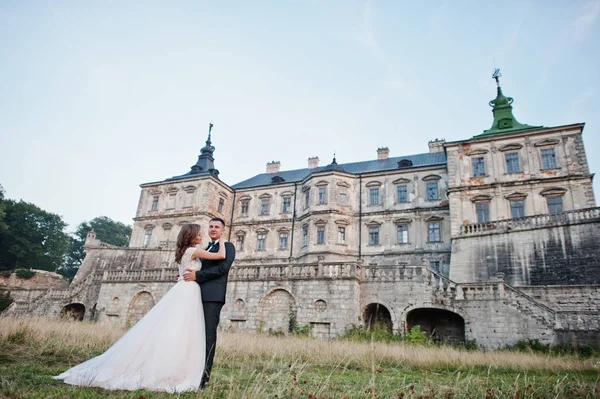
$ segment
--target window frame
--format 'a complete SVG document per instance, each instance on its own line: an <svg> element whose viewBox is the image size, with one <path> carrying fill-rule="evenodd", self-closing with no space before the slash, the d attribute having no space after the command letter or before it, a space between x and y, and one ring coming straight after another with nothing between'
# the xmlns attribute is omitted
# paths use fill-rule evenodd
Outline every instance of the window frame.
<svg viewBox="0 0 600 399"><path fill-rule="evenodd" d="M486 172L485 157L481 156L482 157L473 157L471 158L472 168L472 176L475 177L484 177L486 176Z"/></svg>

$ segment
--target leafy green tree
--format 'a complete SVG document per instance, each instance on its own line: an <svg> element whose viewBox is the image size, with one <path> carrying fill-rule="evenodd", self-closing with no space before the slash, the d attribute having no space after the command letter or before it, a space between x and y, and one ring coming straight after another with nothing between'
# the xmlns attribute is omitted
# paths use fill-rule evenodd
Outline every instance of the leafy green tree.
<svg viewBox="0 0 600 399"><path fill-rule="evenodd" d="M35 268L44 270L55 271L64 261L64 257L69 245L69 237L64 231L67 225L60 216L43 210L33 204L22 201L17 202L13 200L2 200L2 205L5 213L4 218L5 229L0 230L0 270L10 270L18 268Z"/></svg>
<svg viewBox="0 0 600 399"><path fill-rule="evenodd" d="M85 257L85 252L84 245L87 233L93 229L96 233L96 238L101 241L108 244L118 246L126 246L128 245L132 230L131 226L115 221L108 217L104 216L100 216L95 218L88 222L84 222L79 225L76 230L70 241L69 248L64 265L58 271L71 280Z"/></svg>
<svg viewBox="0 0 600 399"><path fill-rule="evenodd" d="M7 227L5 221L4 222L5 217L4 204L4 196L5 192L1 184L0 185L0 232L4 230L6 230Z"/></svg>

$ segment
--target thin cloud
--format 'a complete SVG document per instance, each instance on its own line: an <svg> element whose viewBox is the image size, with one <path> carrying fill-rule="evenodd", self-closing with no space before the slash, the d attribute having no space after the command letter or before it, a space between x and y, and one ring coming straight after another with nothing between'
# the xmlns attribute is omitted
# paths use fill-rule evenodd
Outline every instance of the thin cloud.
<svg viewBox="0 0 600 399"><path fill-rule="evenodd" d="M369 0L365 2L361 16L362 20L360 32L358 39L360 43L374 52L376 56L388 69L390 66L388 59L377 38L375 27L374 28L372 1Z"/></svg>

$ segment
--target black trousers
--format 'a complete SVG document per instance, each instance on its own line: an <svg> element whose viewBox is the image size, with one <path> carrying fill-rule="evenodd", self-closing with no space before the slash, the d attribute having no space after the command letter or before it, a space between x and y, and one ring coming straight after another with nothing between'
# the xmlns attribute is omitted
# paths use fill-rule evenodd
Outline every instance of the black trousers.
<svg viewBox="0 0 600 399"><path fill-rule="evenodd" d="M202 384L208 382L213 364L217 339L217 329L220 319L220 314L224 303L220 302L210 302L203 302L203 306L205 322L206 336L206 357L205 372L202 380Z"/></svg>

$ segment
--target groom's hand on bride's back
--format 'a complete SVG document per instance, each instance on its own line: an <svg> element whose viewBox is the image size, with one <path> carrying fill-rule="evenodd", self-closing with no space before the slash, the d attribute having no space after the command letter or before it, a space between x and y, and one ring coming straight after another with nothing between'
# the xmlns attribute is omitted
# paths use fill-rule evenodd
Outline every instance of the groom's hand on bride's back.
<svg viewBox="0 0 600 399"><path fill-rule="evenodd" d="M187 267L184 272L183 275L183 279L186 281L195 281L196 279L195 269L191 268L192 267Z"/></svg>

